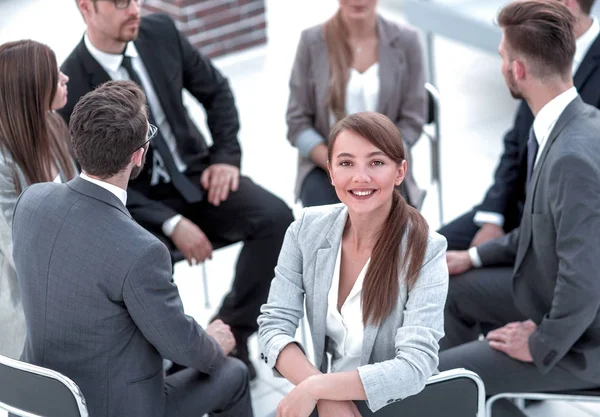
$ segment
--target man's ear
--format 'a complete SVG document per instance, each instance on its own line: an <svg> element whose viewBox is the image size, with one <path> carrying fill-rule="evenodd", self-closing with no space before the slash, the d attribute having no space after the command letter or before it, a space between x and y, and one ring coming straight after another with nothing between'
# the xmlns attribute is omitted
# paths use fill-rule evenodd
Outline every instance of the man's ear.
<svg viewBox="0 0 600 417"><path fill-rule="evenodd" d="M143 146L134 152L131 157L131 162L136 166L141 166L143 162L143 157L146 150L146 146Z"/></svg>

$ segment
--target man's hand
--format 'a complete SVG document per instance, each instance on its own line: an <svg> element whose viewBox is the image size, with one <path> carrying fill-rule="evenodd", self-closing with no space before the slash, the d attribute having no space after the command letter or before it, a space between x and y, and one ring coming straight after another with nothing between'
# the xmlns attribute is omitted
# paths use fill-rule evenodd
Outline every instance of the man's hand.
<svg viewBox="0 0 600 417"><path fill-rule="evenodd" d="M205 330L208 335L215 339L222 349L227 356L234 348L236 343L233 335L230 329L230 326L226 324L221 320L217 319L208 325Z"/></svg>
<svg viewBox="0 0 600 417"><path fill-rule="evenodd" d="M317 408L319 417L362 417L353 401L341 401L323 400L319 400L317 404Z"/></svg>
<svg viewBox="0 0 600 417"><path fill-rule="evenodd" d="M184 217L177 224L171 236L172 241L183 254L190 265L203 262L207 259L211 258L213 249L209 240L199 227L188 219Z"/></svg>
<svg viewBox="0 0 600 417"><path fill-rule="evenodd" d="M219 206L221 202L227 200L229 193L238 189L240 172L238 167L229 164L217 163L210 166L203 171L200 181L202 187L208 191L208 202L215 206Z"/></svg>
<svg viewBox="0 0 600 417"><path fill-rule="evenodd" d="M456 275L461 274L467 271L473 267L468 251L447 251L446 256L449 273L451 275Z"/></svg>
<svg viewBox="0 0 600 417"><path fill-rule="evenodd" d="M530 320L522 322L516 322L510 323L502 327L488 333L486 337L489 342L490 347L506 354L512 358L524 362L532 362L533 360L529 348L529 337L537 328L536 324Z"/></svg>
<svg viewBox="0 0 600 417"><path fill-rule="evenodd" d="M489 223L484 223L474 237L469 247L474 247L491 240L502 237L505 234L503 228L497 225Z"/></svg>

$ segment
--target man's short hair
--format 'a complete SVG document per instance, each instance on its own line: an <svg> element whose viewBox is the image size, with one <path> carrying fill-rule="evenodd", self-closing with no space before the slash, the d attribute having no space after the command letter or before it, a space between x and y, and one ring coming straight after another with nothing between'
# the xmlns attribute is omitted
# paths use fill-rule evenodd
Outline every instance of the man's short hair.
<svg viewBox="0 0 600 417"><path fill-rule="evenodd" d="M88 93L76 104L72 113L69 125L74 154L81 167L87 173L105 179L113 176L125 169L131 159L132 154L144 144L148 129L146 98L140 87L132 81L110 81Z"/></svg>
<svg viewBox="0 0 600 417"><path fill-rule="evenodd" d="M577 2L583 13L590 15L592 7L595 2L595 0L577 0Z"/></svg>
<svg viewBox="0 0 600 417"><path fill-rule="evenodd" d="M567 6L555 0L517 0L506 5L500 12L497 22L504 31L505 46L510 60L521 58L527 63L532 75L542 78L551 76L571 74L573 57L575 53L574 16Z"/></svg>

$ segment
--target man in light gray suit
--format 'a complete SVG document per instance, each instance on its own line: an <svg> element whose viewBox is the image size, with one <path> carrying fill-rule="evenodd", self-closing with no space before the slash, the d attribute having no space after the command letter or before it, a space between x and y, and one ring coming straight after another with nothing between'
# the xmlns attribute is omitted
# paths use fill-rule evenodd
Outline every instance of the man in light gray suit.
<svg viewBox="0 0 600 417"><path fill-rule="evenodd" d="M500 13L498 21L504 32L499 50L502 59L502 72L513 95L526 100L535 117L528 144L528 172L527 195L520 227L503 237L462 252L448 252L447 257L450 273L458 276L451 278L445 316L445 337L441 342L440 370L463 367L476 371L485 382L487 395L510 391L531 392L594 388L600 387L600 280L598 276L600 269L600 112L582 101L573 85L571 69L575 48L573 29L574 19L566 6L554 0L527 0L507 4ZM523 416L520 410L506 402L498 405L500 415ZM491 329L484 341L477 340L480 332Z"/></svg>
<svg viewBox="0 0 600 417"><path fill-rule="evenodd" d="M217 320L204 330L190 317L185 315L177 288L172 281L169 251L161 242L134 221L126 208L127 182L141 171L151 138L157 131L147 123L146 98L137 85L129 81L108 82L82 98L75 107L70 123L74 153L82 169L82 175L66 184L45 183L33 185L24 191L16 205L13 232L15 265L22 291L25 315L28 325L23 360L61 372L75 381L83 392L91 417L125 416L130 417L200 416L207 412L213 416L236 417L252 416L247 369L243 363L226 355L233 349L235 342L228 326ZM189 367L165 378L162 369L163 357Z"/></svg>

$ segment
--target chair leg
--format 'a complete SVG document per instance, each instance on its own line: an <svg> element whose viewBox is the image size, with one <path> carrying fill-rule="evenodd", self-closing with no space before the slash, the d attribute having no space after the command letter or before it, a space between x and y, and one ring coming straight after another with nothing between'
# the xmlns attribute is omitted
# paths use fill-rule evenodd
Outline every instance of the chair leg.
<svg viewBox="0 0 600 417"><path fill-rule="evenodd" d="M202 264L202 277L204 294L205 302L205 308L210 310L211 306L208 287L208 280L206 268L206 264L204 261Z"/></svg>

